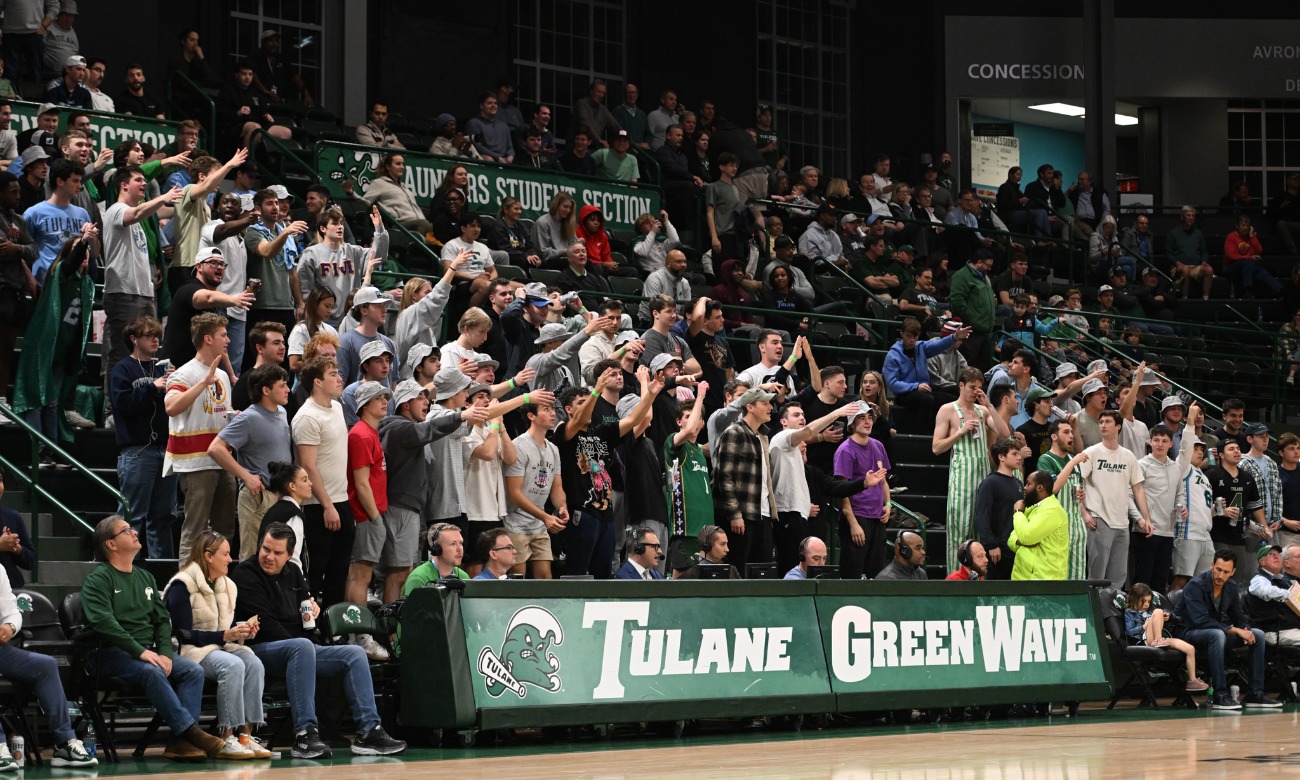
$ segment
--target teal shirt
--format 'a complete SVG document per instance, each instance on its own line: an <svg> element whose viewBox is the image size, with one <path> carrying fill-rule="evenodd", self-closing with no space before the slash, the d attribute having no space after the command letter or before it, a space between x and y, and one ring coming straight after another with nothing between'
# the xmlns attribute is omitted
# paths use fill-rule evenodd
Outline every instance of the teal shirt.
<svg viewBox="0 0 1300 780"><path fill-rule="evenodd" d="M102 563L86 577L81 590L83 608L87 623L101 635L106 642L127 652L132 658L137 658L147 649L167 657L172 656L170 615L166 609L161 590L152 575L141 567L135 567L127 574L106 563Z"/></svg>
<svg viewBox="0 0 1300 780"><path fill-rule="evenodd" d="M597 168L598 173L604 178L623 181L634 181L639 179L639 166L635 157L630 150L620 161L614 149L602 149L596 151L592 156Z"/></svg>

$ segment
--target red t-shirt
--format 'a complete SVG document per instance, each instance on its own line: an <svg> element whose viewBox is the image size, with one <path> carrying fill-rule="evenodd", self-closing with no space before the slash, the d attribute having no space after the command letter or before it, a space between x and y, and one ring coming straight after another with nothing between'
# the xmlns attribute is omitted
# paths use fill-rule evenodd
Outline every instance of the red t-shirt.
<svg viewBox="0 0 1300 780"><path fill-rule="evenodd" d="M363 420L357 422L348 433L348 499L357 523L364 522L370 519L368 514L358 499L355 486L354 471L359 468L370 467L368 480L378 513L385 513L388 507L386 461L382 448L378 431Z"/></svg>

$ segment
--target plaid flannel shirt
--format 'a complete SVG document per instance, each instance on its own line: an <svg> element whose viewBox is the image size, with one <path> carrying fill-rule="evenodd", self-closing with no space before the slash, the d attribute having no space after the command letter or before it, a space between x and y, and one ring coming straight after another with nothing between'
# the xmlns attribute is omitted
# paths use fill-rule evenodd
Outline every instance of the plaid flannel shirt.
<svg viewBox="0 0 1300 780"><path fill-rule="evenodd" d="M768 451L768 437L752 430L742 418L724 430L712 450L713 489L719 522L726 523L738 516L747 521L756 521L763 517L775 519L777 514L770 470L763 470L764 453ZM765 484L768 495L768 507L762 507L760 498Z"/></svg>

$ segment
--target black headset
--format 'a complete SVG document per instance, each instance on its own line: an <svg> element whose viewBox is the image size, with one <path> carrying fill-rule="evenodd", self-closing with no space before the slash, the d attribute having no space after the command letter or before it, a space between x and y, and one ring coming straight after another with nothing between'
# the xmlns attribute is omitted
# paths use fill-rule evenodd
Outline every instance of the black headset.
<svg viewBox="0 0 1300 780"><path fill-rule="evenodd" d="M712 552L712 538L719 530L719 526L713 525L707 525L700 531L699 542L701 551L707 553Z"/></svg>
<svg viewBox="0 0 1300 780"><path fill-rule="evenodd" d="M650 529L642 527L631 530L634 543L632 549L632 553L636 555L643 555L646 551L647 547L644 540L651 531Z"/></svg>
<svg viewBox="0 0 1300 780"><path fill-rule="evenodd" d="M968 568L973 568L973 561L970 552L970 547L973 540L967 540L960 545L957 552L958 559L960 564Z"/></svg>
<svg viewBox="0 0 1300 780"><path fill-rule="evenodd" d="M911 559L913 553L911 548L906 543L905 536L908 531L902 529L897 536L895 542L896 548L901 558L906 561Z"/></svg>
<svg viewBox="0 0 1300 780"><path fill-rule="evenodd" d="M801 541L798 548L799 560L802 564L806 562L806 558L807 550L811 541L815 537L808 536Z"/></svg>
<svg viewBox="0 0 1300 780"><path fill-rule="evenodd" d="M458 527L450 523L438 523L431 527L431 536L429 546L430 555L435 558L440 556L443 551L442 547L438 540L441 533L453 527Z"/></svg>

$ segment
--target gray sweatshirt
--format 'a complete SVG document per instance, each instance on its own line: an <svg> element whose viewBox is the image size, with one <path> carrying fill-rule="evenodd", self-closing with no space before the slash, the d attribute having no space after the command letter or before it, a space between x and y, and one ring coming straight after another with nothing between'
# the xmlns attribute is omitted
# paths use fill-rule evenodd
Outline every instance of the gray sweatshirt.
<svg viewBox="0 0 1300 780"><path fill-rule="evenodd" d="M567 365L577 354L590 337L584 332L579 332L568 339L555 349L545 353L538 352L527 361L526 366L531 368L537 373L529 388L533 390L544 389L557 393L565 386L566 379L570 385L580 384L580 377L574 376Z"/></svg>
<svg viewBox="0 0 1300 780"><path fill-rule="evenodd" d="M388 480L388 499L391 504L426 515L430 497L432 466L426 459L426 445L462 428L461 412L435 405L430 407L426 420L418 423L399 415L386 416L380 422L378 430L386 461Z"/></svg>
<svg viewBox="0 0 1300 780"><path fill-rule="evenodd" d="M344 316L348 294L360 286L365 276L365 270L369 249L357 245L344 243L336 250L332 250L325 242L314 244L303 251L297 267L301 289L304 300L318 287L328 288L335 295L335 306L329 318L331 322L337 322ZM374 244L375 257L387 258L390 238L386 229L381 226L375 231Z"/></svg>
<svg viewBox="0 0 1300 780"><path fill-rule="evenodd" d="M424 343L435 347L442 328L442 316L452 290L451 286L440 279L434 286L432 290L419 301L406 308L398 316L395 329L395 341L401 360L405 363L405 358L411 347L418 343Z"/></svg>

